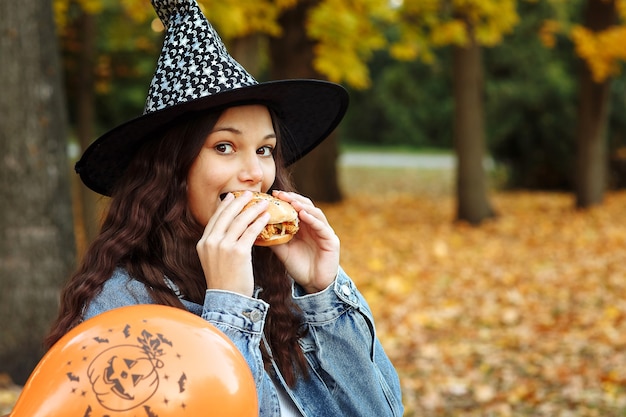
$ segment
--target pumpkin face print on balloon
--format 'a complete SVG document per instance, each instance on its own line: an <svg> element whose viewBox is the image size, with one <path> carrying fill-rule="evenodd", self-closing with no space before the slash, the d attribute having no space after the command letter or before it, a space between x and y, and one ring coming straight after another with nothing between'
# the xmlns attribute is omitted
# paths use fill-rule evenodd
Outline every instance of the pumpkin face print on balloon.
<svg viewBox="0 0 626 417"><path fill-rule="evenodd" d="M159 390L160 385L162 393L166 393L160 401L183 412L187 406L185 400L185 386L177 381L185 380L185 366L180 353L176 350L176 346L161 334L154 335L144 327L149 327L151 320L144 319L141 326L126 324L119 330L121 334L115 334L116 328L109 329L106 337L95 337L80 347L85 354L79 362L74 361L67 363L66 372L70 385L75 387L73 392L82 394L86 388L92 393L98 404L88 404L85 411L96 410L99 406L107 410L121 412L131 411L145 404L143 409L147 416L155 415L152 411L154 406L148 403ZM85 362L89 363L86 370L86 375L82 376L72 365L76 364L82 368ZM135 344L128 344L134 340ZM170 376L170 372L176 372Z"/></svg>
<svg viewBox="0 0 626 417"><path fill-rule="evenodd" d="M97 356L88 367L87 372L93 390L99 403L105 408L116 411L122 411L135 408L147 401L157 391L159 384L159 377L158 370L165 365L158 357L164 354L162 346L163 338L155 337L144 329L138 345L119 345L106 350ZM183 393L184 388L180 387Z"/></svg>
<svg viewBox="0 0 626 417"><path fill-rule="evenodd" d="M26 383L10 417L123 417L153 417L210 415L214 417L250 417L258 415L258 403L254 381L246 361L231 341L214 326L189 312L171 307L152 305L124 307L106 312L82 323L73 329L54 345L37 366Z"/></svg>

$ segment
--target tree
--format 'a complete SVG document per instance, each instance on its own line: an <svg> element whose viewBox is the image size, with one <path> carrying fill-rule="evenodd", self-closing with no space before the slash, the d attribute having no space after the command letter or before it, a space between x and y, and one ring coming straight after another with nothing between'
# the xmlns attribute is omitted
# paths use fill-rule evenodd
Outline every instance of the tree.
<svg viewBox="0 0 626 417"><path fill-rule="evenodd" d="M472 224L478 224L485 219L493 216L494 212L488 199L485 175L483 165L485 142L484 116L482 103L484 70L482 66L481 47L496 45L502 41L504 34L510 32L517 23L516 0L497 1L493 0L439 1L422 2L417 0L403 2L399 12L400 27L402 32L400 40L392 46L392 54L401 59L414 59L419 58L427 62L432 62L434 58L433 49L445 46L452 46L454 58L453 71L455 108L454 119L454 138L457 161L457 220L467 221Z"/></svg>
<svg viewBox="0 0 626 417"><path fill-rule="evenodd" d="M550 48L555 42L554 33L561 33L571 38L574 44L576 55L581 58L582 64L580 69L579 84L578 121L576 127L576 144L577 150L575 170L575 185L576 207L585 208L601 203L607 186L606 170L607 164L607 128L610 111L611 80L620 73L620 62L626 61L626 0L586 0L583 14L583 24L571 23L570 16L562 9L563 5L553 0L558 19L547 21L544 28L544 44Z"/></svg>
<svg viewBox="0 0 626 417"><path fill-rule="evenodd" d="M607 78L594 80L591 69L587 66L583 65L580 73L579 90L578 124L576 132L577 140L576 175L576 205L580 208L585 208L602 202L606 184L606 168L607 164L606 149L606 130L609 114L609 106L611 79ZM597 32L606 30L617 23L617 16L614 1L588 0L584 16L585 26L590 30Z"/></svg>
<svg viewBox="0 0 626 417"><path fill-rule="evenodd" d="M37 0L0 1L0 78L4 87L0 99L0 154L3 162L0 166L0 273L0 317L4 317L2 335L0 339L0 372L8 372L16 382L24 382L43 353L41 341L58 307L58 295L60 287L74 265L75 255L66 143L66 119L57 44L50 2Z"/></svg>
<svg viewBox="0 0 626 417"><path fill-rule="evenodd" d="M141 114L144 105L145 93L158 56L160 35L157 31L151 31L149 17L156 17L149 1L105 2L98 0L53 0L61 47L70 125L70 136L83 151L100 134L114 126ZM78 251L80 256L98 232L103 209L108 200L85 186L76 175L72 175L76 213L75 219ZM143 64L148 59L150 64Z"/></svg>
<svg viewBox="0 0 626 417"><path fill-rule="evenodd" d="M301 1L294 7L284 11L279 20L282 30L282 36L270 38L270 62L272 79L299 78L321 78L313 67L315 43L308 38L304 30L307 14L319 0L311 0L309 1ZM335 134L334 133L315 149L295 164L292 171L294 180L299 191L313 199L320 201L335 202L341 200L341 193L338 185L336 165L338 154Z"/></svg>
<svg viewBox="0 0 626 417"><path fill-rule="evenodd" d="M95 137L95 104L96 100L95 81L96 56L97 52L96 43L97 19L95 13L84 9L77 5L78 16L66 27L62 37L65 51L65 57L72 56L65 62L74 64L66 68L68 89L67 93L75 95L69 99L73 106L76 137L81 148L86 149ZM84 238L77 241L81 253L86 246L98 233L99 220L98 195L75 180L75 187L80 197L76 202L80 209L80 214L77 219L84 231Z"/></svg>
<svg viewBox="0 0 626 417"><path fill-rule="evenodd" d="M494 216L494 212L488 200L486 179L483 164L485 152L485 135L483 101L484 81L484 73L482 63L481 48L472 35L469 44L462 46L453 46L453 56L454 100L455 104L453 136L457 160L456 179L457 207L457 220L463 220L475 225L486 219Z"/></svg>

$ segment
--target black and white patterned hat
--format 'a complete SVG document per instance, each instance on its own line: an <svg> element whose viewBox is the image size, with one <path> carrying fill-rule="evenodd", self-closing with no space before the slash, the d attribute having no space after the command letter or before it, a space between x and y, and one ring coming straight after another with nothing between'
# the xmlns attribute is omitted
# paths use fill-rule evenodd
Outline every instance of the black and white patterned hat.
<svg viewBox="0 0 626 417"><path fill-rule="evenodd" d="M254 103L266 104L275 110L285 127L283 149L287 165L291 164L309 152L328 136L344 116L348 103L348 93L340 85L320 80L300 79L274 81L259 83L237 62L230 56L218 34L204 16L195 0L152 0L152 4L167 30L161 54L150 87L143 115L116 127L103 135L88 147L76 165L76 169L85 185L102 195L110 195L115 184L122 175L136 151L143 142L162 131L164 127L184 114L221 108L239 104Z"/></svg>

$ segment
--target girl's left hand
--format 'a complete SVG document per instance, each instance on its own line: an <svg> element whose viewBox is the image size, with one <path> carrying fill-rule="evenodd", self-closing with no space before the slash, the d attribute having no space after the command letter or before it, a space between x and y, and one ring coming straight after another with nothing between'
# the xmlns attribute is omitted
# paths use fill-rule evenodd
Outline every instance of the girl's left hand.
<svg viewBox="0 0 626 417"><path fill-rule="evenodd" d="M298 213L300 221L300 230L289 243L270 247L283 263L292 278L309 293L313 293L321 291L328 287L334 280L338 272L340 251L340 241L321 210L313 204L311 200L296 193L280 191L274 191L273 196L290 203Z"/></svg>

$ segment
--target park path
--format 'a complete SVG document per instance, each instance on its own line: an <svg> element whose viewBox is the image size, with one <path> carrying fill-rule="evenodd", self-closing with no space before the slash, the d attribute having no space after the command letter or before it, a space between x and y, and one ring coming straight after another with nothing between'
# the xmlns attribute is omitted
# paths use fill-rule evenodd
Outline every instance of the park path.
<svg viewBox="0 0 626 417"><path fill-rule="evenodd" d="M413 168L450 170L455 168L456 159L454 155L431 154L395 153L359 152L343 152L339 158L339 163L344 166L384 167Z"/></svg>
<svg viewBox="0 0 626 417"><path fill-rule="evenodd" d="M453 154L426 154L383 152L344 152L339 155L339 164L343 166L382 167L413 168L441 170L454 170L456 167L456 156ZM484 160L484 166L487 171L494 169L494 160L487 156Z"/></svg>

